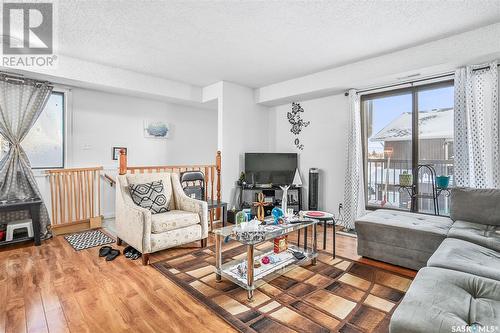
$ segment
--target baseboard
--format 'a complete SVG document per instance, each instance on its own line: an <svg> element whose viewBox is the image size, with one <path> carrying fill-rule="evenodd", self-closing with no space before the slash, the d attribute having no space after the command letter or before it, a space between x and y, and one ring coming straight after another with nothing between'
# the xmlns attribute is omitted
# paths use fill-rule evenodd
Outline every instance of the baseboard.
<svg viewBox="0 0 500 333"><path fill-rule="evenodd" d="M355 238L357 238L357 234L354 232L337 231L336 233L341 235L350 237Z"/></svg>
<svg viewBox="0 0 500 333"><path fill-rule="evenodd" d="M51 226L51 230L54 235L61 235L65 234L72 233L94 229L101 228L103 216L97 216L99 217L92 218L88 220L85 220Z"/></svg>
<svg viewBox="0 0 500 333"><path fill-rule="evenodd" d="M61 235L65 234L78 232L88 230L90 229L90 221L81 221L83 222L78 222L66 225L54 226L51 227L52 233L55 235Z"/></svg>

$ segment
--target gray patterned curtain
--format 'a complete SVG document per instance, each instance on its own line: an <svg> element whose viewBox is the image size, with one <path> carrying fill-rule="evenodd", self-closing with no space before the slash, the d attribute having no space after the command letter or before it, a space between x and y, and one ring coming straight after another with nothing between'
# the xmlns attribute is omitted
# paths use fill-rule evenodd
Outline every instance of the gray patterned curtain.
<svg viewBox="0 0 500 333"><path fill-rule="evenodd" d="M454 182L458 186L481 188L500 188L500 129L499 76L498 63L495 61L488 64L468 66L457 70L455 74L455 104L454 108L455 132L454 154L455 158L455 169Z"/></svg>
<svg viewBox="0 0 500 333"><path fill-rule="evenodd" d="M0 201L41 197L40 193L27 156L21 145L22 142L42 112L53 88L49 83L30 80L12 78L5 75L0 75L0 133L9 144L9 150L0 162ZM42 204L40 213L41 237L46 238L50 236L50 232L47 227L51 224L46 207ZM0 216L0 221L7 221L28 218L30 213L26 212L4 213Z"/></svg>
<svg viewBox="0 0 500 333"><path fill-rule="evenodd" d="M365 192L363 170L362 141L361 122L360 98L356 91L352 89L349 92L349 118L347 156L347 166L345 179L344 198L344 217L343 221L339 221L344 228L351 230L355 228L355 220L365 214Z"/></svg>

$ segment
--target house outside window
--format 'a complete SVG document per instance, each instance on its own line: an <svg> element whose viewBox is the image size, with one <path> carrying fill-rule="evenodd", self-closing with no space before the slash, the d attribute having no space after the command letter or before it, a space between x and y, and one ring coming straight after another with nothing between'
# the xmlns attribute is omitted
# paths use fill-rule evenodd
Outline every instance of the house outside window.
<svg viewBox="0 0 500 333"><path fill-rule="evenodd" d="M45 107L36 122L22 142L21 145L25 151L29 159L33 169L41 169L64 168L64 153L65 147L64 136L65 96L63 92L57 92L53 91ZM6 153L9 149L9 143L0 135L0 158L3 158Z"/></svg>
<svg viewBox="0 0 500 333"><path fill-rule="evenodd" d="M361 101L364 152L365 188L367 208L385 208L405 210L412 210L412 205L415 211L426 213L434 213L433 200L429 197L432 192L433 177L423 168L418 175L416 171L419 165L430 165L435 171L437 176L450 176L450 187L453 183L453 144L454 140L453 127L454 118L453 113L454 93L453 80L439 83L418 86L362 96ZM400 187L400 175L406 173L412 176L420 197L412 199L407 188ZM449 215L449 200L447 191L443 191L438 197L439 211L441 215Z"/></svg>

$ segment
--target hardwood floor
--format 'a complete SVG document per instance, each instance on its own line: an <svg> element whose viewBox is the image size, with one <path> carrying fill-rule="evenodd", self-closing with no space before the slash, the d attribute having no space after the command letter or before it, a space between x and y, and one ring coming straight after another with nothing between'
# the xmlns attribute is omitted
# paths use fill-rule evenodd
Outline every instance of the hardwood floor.
<svg viewBox="0 0 500 333"><path fill-rule="evenodd" d="M141 260L131 261L122 256L109 263L98 257L98 247L77 252L60 235L36 247L29 244L1 249L0 254L0 332L122 332L126 331L141 332L235 332L232 328L216 315L188 295L152 267L142 265ZM356 255L356 239L348 236L337 235L337 255L363 262L411 277L415 275L414 271L363 258ZM199 241L195 245L163 251L150 256L151 263L186 252L199 245ZM331 229L327 241L327 252L332 250ZM319 247L322 248L322 237L319 237ZM213 244L213 240L210 236L209 245Z"/></svg>

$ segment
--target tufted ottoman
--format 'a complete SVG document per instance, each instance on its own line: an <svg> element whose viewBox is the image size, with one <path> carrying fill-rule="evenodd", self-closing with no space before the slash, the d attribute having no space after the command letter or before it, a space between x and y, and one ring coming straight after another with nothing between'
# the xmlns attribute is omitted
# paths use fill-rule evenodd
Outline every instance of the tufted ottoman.
<svg viewBox="0 0 500 333"><path fill-rule="evenodd" d="M500 328L500 282L493 280L469 274L441 268L427 267L420 270L401 303L395 311L390 321L390 333L422 333L433 332L437 333L464 332L498 332Z"/></svg>
<svg viewBox="0 0 500 333"><path fill-rule="evenodd" d="M439 246L446 237L449 230L453 222L451 218L390 210L381 209L370 213L355 221L355 226L358 238L358 254L362 256L417 270L426 266L426 262Z"/></svg>

